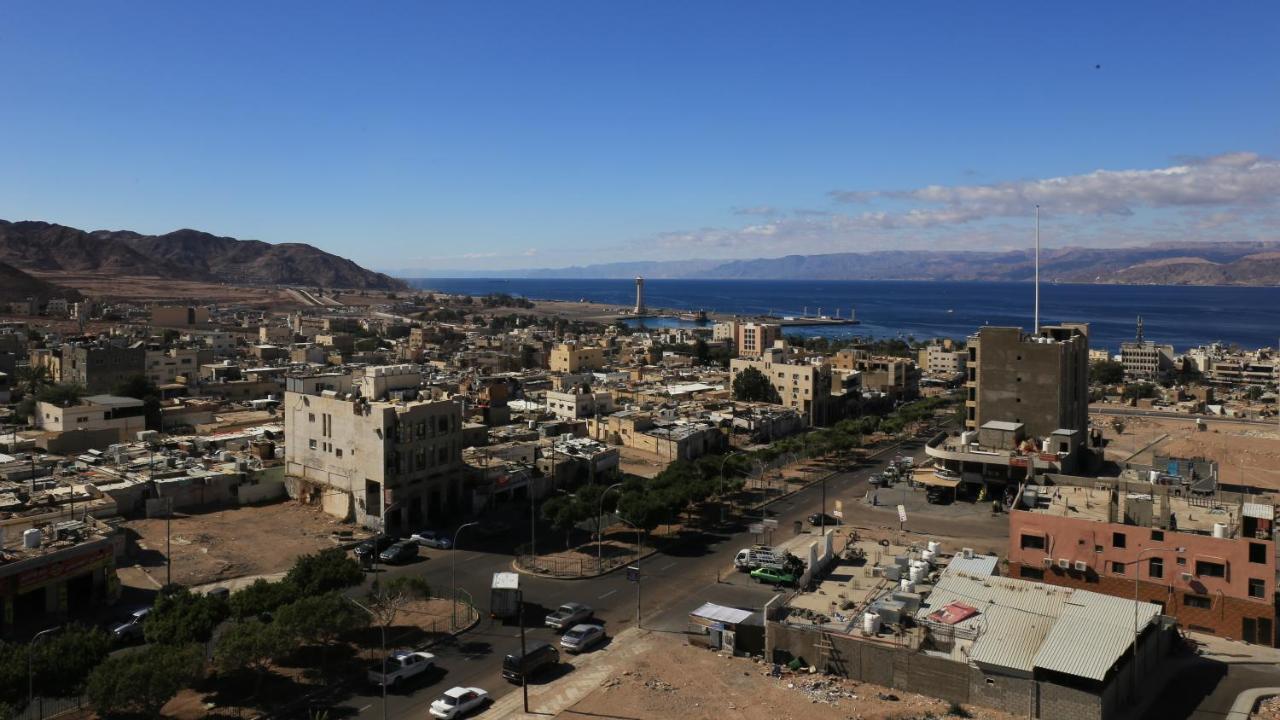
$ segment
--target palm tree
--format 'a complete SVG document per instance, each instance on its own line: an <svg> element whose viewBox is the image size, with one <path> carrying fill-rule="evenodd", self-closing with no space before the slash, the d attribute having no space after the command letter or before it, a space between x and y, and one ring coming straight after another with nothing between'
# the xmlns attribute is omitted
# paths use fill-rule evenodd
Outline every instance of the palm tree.
<svg viewBox="0 0 1280 720"><path fill-rule="evenodd" d="M30 365L19 369L18 374L18 386L23 392L24 396L31 397L37 396L42 388L54 382L47 365Z"/></svg>

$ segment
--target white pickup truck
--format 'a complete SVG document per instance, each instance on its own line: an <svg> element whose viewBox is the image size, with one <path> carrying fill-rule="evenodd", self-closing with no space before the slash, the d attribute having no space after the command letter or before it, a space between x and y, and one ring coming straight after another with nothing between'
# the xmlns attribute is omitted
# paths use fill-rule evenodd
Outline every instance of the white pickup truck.
<svg viewBox="0 0 1280 720"><path fill-rule="evenodd" d="M429 652L401 650L392 653L385 659L385 676L383 662L376 662L368 673L368 680L375 685L381 686L398 687L410 679L428 671L434 666L434 655Z"/></svg>
<svg viewBox="0 0 1280 720"><path fill-rule="evenodd" d="M785 554L768 546L756 546L742 549L736 554L734 562L736 568L742 572L748 572L764 567L781 567L785 562L786 558Z"/></svg>

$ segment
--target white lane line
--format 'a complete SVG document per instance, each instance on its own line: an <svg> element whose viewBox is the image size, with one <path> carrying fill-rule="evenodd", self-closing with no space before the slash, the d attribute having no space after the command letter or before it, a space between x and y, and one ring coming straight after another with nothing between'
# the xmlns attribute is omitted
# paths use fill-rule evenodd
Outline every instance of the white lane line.
<svg viewBox="0 0 1280 720"><path fill-rule="evenodd" d="M661 568L660 567L660 572L663 572L669 569L675 565L674 561L673 563L669 563Z"/></svg>
<svg viewBox="0 0 1280 720"><path fill-rule="evenodd" d="M371 704L367 704L356 711L359 713L361 713L368 709L372 707L372 705Z"/></svg>
<svg viewBox="0 0 1280 720"><path fill-rule="evenodd" d="M602 595L598 596L598 599L602 600L616 593L618 591L615 589L608 592Z"/></svg>

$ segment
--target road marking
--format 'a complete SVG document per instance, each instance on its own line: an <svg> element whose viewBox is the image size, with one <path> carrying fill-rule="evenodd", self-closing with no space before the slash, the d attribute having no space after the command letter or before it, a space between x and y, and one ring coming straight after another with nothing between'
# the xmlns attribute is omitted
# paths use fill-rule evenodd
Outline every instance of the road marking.
<svg viewBox="0 0 1280 720"><path fill-rule="evenodd" d="M618 591L615 589L597 597L602 600L616 593Z"/></svg>
<svg viewBox="0 0 1280 720"><path fill-rule="evenodd" d="M372 704L369 704L362 707L357 710L358 713L361 713L368 709L372 707Z"/></svg>
<svg viewBox="0 0 1280 720"><path fill-rule="evenodd" d="M673 563L669 563L661 568L660 567L660 572L663 572L669 569L675 565L675 562L671 562Z"/></svg>

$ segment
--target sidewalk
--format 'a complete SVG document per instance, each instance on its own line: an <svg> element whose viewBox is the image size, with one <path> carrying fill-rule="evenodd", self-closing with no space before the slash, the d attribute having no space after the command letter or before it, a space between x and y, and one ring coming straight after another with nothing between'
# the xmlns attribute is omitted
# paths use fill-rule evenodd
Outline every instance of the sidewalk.
<svg viewBox="0 0 1280 720"><path fill-rule="evenodd" d="M498 699L483 713L487 716L507 718L544 719L560 714L600 687L603 682L618 675L634 658L649 650L654 636L648 631L632 627L613 637L607 647L585 655L567 656L563 659L576 665L574 671L558 682L528 686L530 713L523 713L523 692L518 688Z"/></svg>
<svg viewBox="0 0 1280 720"><path fill-rule="evenodd" d="M1280 648L1276 648L1228 640L1212 635L1184 630L1183 634L1198 645L1200 657L1227 664L1280 664Z"/></svg>

